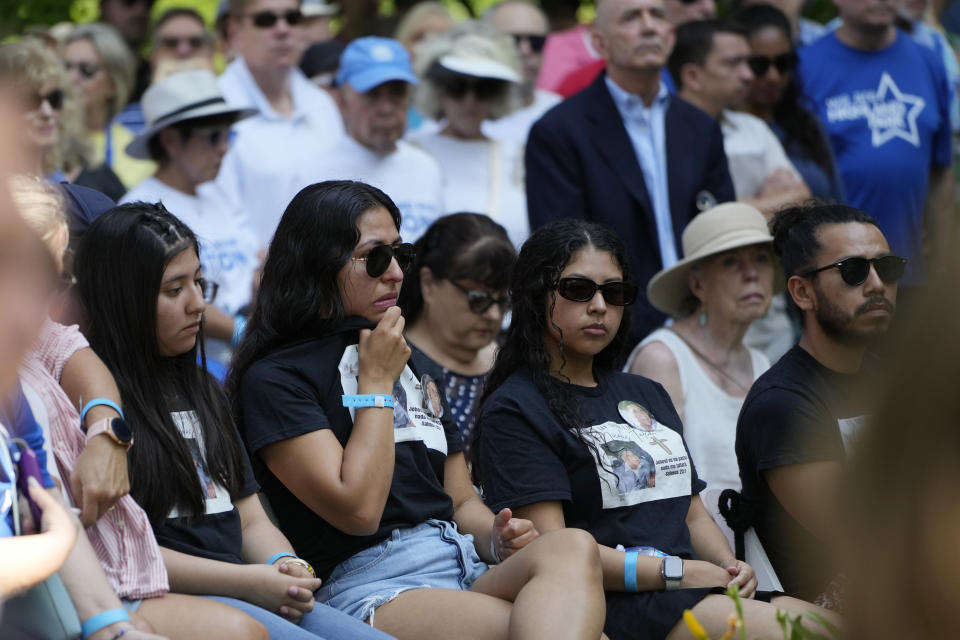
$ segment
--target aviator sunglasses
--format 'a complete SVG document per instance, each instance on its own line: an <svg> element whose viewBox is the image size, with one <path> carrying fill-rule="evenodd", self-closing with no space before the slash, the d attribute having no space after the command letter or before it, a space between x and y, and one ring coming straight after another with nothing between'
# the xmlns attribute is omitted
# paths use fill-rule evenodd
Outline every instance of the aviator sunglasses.
<svg viewBox="0 0 960 640"><path fill-rule="evenodd" d="M350 259L353 261L366 262L366 273L373 278L378 278L386 272L390 265L392 259L396 258L398 264L402 271L406 272L411 265L415 257L414 245L408 243L403 243L395 246L387 245L378 245L373 248L363 257Z"/></svg>
<svg viewBox="0 0 960 640"><path fill-rule="evenodd" d="M509 299L507 295L503 295L495 297L486 292L478 290L471 290L452 280L448 281L467 296L468 306L469 310L478 315L484 314L493 304L497 304L502 312L506 312L509 307Z"/></svg>
<svg viewBox="0 0 960 640"><path fill-rule="evenodd" d="M608 304L616 306L625 306L634 303L637 297L638 289L636 284L624 281L616 281L599 284L585 277L565 277L558 280L555 287L557 291L563 298L577 302L586 302L591 300L599 289L604 300Z"/></svg>
<svg viewBox="0 0 960 640"><path fill-rule="evenodd" d="M803 277L810 277L828 269L835 268L839 269L843 281L850 286L859 286L865 282L869 274L870 265L873 265L880 279L887 284L894 284L903 276L907 260L901 257L890 255L874 258L868 258L856 256L847 258L834 263L799 274Z"/></svg>
<svg viewBox="0 0 960 640"><path fill-rule="evenodd" d="M766 75L772 65L781 75L794 70L797 64L797 55L793 52L786 52L773 57L769 57L761 55L750 55L747 60L750 69L757 78L761 78Z"/></svg>
<svg viewBox="0 0 960 640"><path fill-rule="evenodd" d="M304 17L302 13L299 9L292 9L282 12L275 12L267 10L257 12L250 14L252 22L256 27L265 29L273 27L279 20L283 19L288 25L293 26L300 24Z"/></svg>

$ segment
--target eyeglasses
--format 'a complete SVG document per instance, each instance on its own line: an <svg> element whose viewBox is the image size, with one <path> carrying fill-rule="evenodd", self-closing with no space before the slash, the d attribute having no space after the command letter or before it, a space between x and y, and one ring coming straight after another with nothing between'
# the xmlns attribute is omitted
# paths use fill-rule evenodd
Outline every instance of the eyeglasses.
<svg viewBox="0 0 960 640"><path fill-rule="evenodd" d="M211 304L215 299L219 289L219 284L213 281L201 278L199 282L205 304Z"/></svg>
<svg viewBox="0 0 960 640"><path fill-rule="evenodd" d="M510 306L508 295L503 295L498 297L494 297L485 291L469 289L450 279L451 284L466 295L468 304L470 311L478 315L484 314L493 304L497 304L502 312L506 312Z"/></svg>
<svg viewBox="0 0 960 640"><path fill-rule="evenodd" d="M279 20L284 20L288 25L293 26L300 24L304 17L302 13L299 9L293 9L283 12L275 12L267 10L256 12L248 15L256 27L264 29L271 28L276 25Z"/></svg>
<svg viewBox="0 0 960 640"><path fill-rule="evenodd" d="M901 257L890 255L874 258L868 258L857 256L844 259L834 263L799 274L803 277L810 277L831 268L838 268L843 281L850 286L859 286L865 282L869 274L870 265L873 265L881 281L887 284L894 284L903 276L907 260Z"/></svg>
<svg viewBox="0 0 960 640"><path fill-rule="evenodd" d="M198 137L204 140L207 145L212 148L219 147L224 140L229 144L233 141L234 133L230 126L219 126L221 127L199 128L193 129L190 135Z"/></svg>
<svg viewBox="0 0 960 640"><path fill-rule="evenodd" d="M25 99L25 105L28 112L38 111L45 101L54 111L59 111L62 109L65 95L65 92L61 89L56 89L43 94L38 93L32 94L28 94Z"/></svg>
<svg viewBox="0 0 960 640"><path fill-rule="evenodd" d="M608 304L616 306L626 306L634 303L637 297L638 289L636 284L624 281L617 281L598 284L592 280L582 277L568 277L557 280L556 290L563 298L577 302L586 302L591 300L599 289L604 300Z"/></svg>
<svg viewBox="0 0 960 640"><path fill-rule="evenodd" d="M159 47L171 50L175 50L179 48L181 42L186 43L191 50L196 50L206 46L209 42L208 38L204 35L198 36L186 36L182 37L172 36L161 37L156 41Z"/></svg>
<svg viewBox="0 0 960 640"><path fill-rule="evenodd" d="M445 95L458 100L464 98L468 92L472 92L478 100L490 100L498 96L505 88L506 82L500 80L488 78L475 78L468 76L457 74L438 81Z"/></svg>
<svg viewBox="0 0 960 640"><path fill-rule="evenodd" d="M760 55L752 55L748 57L747 61L750 68L754 75L759 78L764 77L768 72L771 66L775 67L781 75L794 70L797 64L797 55L793 52L787 52L771 57Z"/></svg>
<svg viewBox="0 0 960 640"><path fill-rule="evenodd" d="M414 245L408 243L403 243L395 246L387 245L378 245L371 249L364 257L350 259L353 261L366 262L366 273L373 278L377 278L383 275L391 265L391 260L395 258L402 271L407 272L415 257Z"/></svg>
<svg viewBox="0 0 960 640"><path fill-rule="evenodd" d="M84 79L91 79L97 75L101 70L102 66L96 63L90 62L75 62L64 61L64 67L68 72L74 69L76 69Z"/></svg>
<svg viewBox="0 0 960 640"><path fill-rule="evenodd" d="M516 46L520 47L521 43L526 42L533 52L540 53L544 48L547 36L535 34L512 34Z"/></svg>

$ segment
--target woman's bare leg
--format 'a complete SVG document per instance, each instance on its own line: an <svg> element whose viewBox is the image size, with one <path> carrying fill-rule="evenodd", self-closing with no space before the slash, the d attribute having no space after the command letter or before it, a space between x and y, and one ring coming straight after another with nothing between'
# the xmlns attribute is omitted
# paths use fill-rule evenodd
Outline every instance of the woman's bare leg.
<svg viewBox="0 0 960 640"><path fill-rule="evenodd" d="M136 612L151 624L156 633L179 640L270 640L266 629L258 622L243 612L221 603L200 597L169 593L160 597L144 599Z"/></svg>
<svg viewBox="0 0 960 640"><path fill-rule="evenodd" d="M445 638L506 640L511 639L577 639L601 637L605 614L605 601L602 588L602 579L596 542L588 533L572 529L564 529L545 534L500 564L490 569L475 582L470 592L436 589L409 590L376 610L374 618L376 627L403 640Z"/></svg>
<svg viewBox="0 0 960 640"><path fill-rule="evenodd" d="M794 617L808 612L817 614L838 627L842 626L841 619L835 613L794 598L783 596L774 599L769 603L748 599L742 599L744 616L748 637L775 640L783 639L783 632L775 617L778 609L788 612ZM734 603L729 597L722 595L709 595L692 609L693 614L711 637L719 637L729 629L727 619L730 614L735 613ZM667 637L667 640L689 639L693 636L681 619ZM804 615L803 625L823 633L827 632L819 623Z"/></svg>

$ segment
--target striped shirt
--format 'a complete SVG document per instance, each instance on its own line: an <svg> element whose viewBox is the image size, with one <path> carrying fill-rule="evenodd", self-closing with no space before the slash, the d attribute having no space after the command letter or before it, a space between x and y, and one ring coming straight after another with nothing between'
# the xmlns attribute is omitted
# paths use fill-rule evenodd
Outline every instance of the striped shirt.
<svg viewBox="0 0 960 640"><path fill-rule="evenodd" d="M160 596L169 590L167 572L147 515L128 494L122 498L92 526L87 528L86 532L110 583L120 598L139 599ZM63 478L68 478L85 446L85 434L80 428L80 415L59 384L64 365L75 352L90 346L76 326L64 326L47 319L37 340L25 358L20 372L22 380L40 393L49 419L53 453ZM63 488L71 502L75 504L68 481Z"/></svg>

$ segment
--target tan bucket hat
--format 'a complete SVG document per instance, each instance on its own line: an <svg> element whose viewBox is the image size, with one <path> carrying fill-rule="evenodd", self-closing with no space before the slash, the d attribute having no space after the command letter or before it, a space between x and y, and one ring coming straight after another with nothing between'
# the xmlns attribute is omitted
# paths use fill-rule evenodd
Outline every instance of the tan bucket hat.
<svg viewBox="0 0 960 640"><path fill-rule="evenodd" d="M762 243L772 244L773 238L769 231L764 215L752 205L736 202L729 202L714 207L696 216L682 232L682 245L684 258L669 268L662 270L652 277L647 286L647 296L653 306L675 318L684 313L684 304L690 294L687 277L688 270L699 260L731 249ZM774 254L774 273L773 294L784 290L784 278L778 260Z"/></svg>

